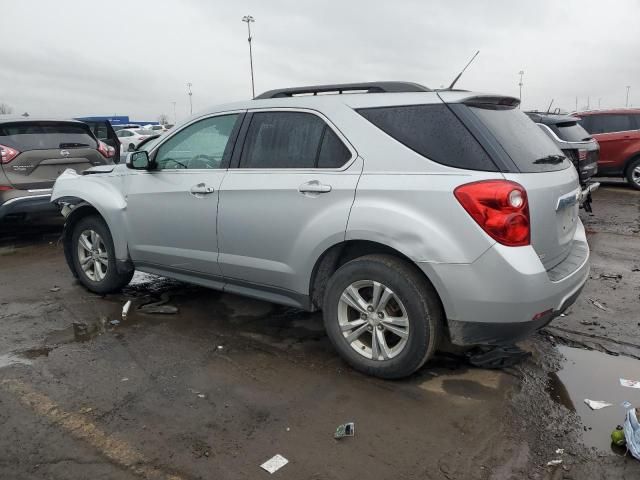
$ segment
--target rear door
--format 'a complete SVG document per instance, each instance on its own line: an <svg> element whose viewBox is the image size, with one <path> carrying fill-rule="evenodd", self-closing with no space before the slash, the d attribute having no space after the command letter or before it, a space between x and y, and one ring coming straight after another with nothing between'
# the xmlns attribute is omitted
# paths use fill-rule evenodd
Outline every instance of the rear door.
<svg viewBox="0 0 640 480"><path fill-rule="evenodd" d="M531 226L531 243L546 269L551 269L562 261L569 254L579 219L578 215L580 187L576 170L551 139L541 130L523 113L515 107L510 108L487 105L477 105L469 108L488 130L493 134L504 154L508 155L515 167L513 173L504 173L505 178L517 182L525 188L528 195Z"/></svg>
<svg viewBox="0 0 640 480"><path fill-rule="evenodd" d="M606 114L601 114L587 115L583 117L583 125L589 132L594 135L600 145L600 152L599 169L600 173L606 173L609 171L620 172L624 167L624 163L627 158L626 152L630 144L633 140L632 136L634 127L631 115L623 114Z"/></svg>
<svg viewBox="0 0 640 480"><path fill-rule="evenodd" d="M271 110L255 112L244 121L249 122L243 147L237 157L237 168L231 168L225 178L221 187L218 227L220 252L219 261L225 280L233 282L238 292L243 286L264 285L304 294L310 273L306 270L320 254L327 239L333 236L336 242L343 240L350 209L353 203L356 185L362 169L362 163L353 150L325 118L314 112L293 110Z"/></svg>
<svg viewBox="0 0 640 480"><path fill-rule="evenodd" d="M0 125L0 145L5 145L20 152L14 159L7 163L2 164L2 169L15 189L36 189L51 188L55 180L65 169L70 168L80 172L90 167L110 163L97 151L97 141L86 124L78 122L40 121L22 121Z"/></svg>

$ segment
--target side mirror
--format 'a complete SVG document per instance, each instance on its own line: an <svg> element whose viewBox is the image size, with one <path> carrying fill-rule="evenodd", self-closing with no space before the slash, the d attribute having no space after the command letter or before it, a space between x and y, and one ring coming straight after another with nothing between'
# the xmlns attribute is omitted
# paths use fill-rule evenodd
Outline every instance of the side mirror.
<svg viewBox="0 0 640 480"><path fill-rule="evenodd" d="M149 170L150 162L148 152L144 150L129 153L126 158L126 166L131 169L142 170Z"/></svg>

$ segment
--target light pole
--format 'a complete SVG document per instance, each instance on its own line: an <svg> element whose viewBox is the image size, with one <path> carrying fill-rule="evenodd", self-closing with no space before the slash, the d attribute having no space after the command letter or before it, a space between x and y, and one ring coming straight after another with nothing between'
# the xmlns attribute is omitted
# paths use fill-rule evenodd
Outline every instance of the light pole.
<svg viewBox="0 0 640 480"><path fill-rule="evenodd" d="M525 71L521 70L518 72L520 76L519 87L519 98L520 102L519 107L520 109L522 102L522 94L523 78L524 72Z"/></svg>
<svg viewBox="0 0 640 480"><path fill-rule="evenodd" d="M192 84L193 83L189 82L187 84L188 89L188 93L190 106L190 114L191 116L193 112L192 101L192 92L191 90Z"/></svg>
<svg viewBox="0 0 640 480"><path fill-rule="evenodd" d="M251 15L247 15L241 18L243 22L247 23L248 33L248 38L250 58L251 83L252 85L252 98L255 98L254 74L253 68L252 53L252 40L250 24L256 21Z"/></svg>
<svg viewBox="0 0 640 480"><path fill-rule="evenodd" d="M629 94L631 86L626 86L626 99L625 106L628 107L629 105Z"/></svg>
<svg viewBox="0 0 640 480"><path fill-rule="evenodd" d="M174 101L170 103L174 104L173 105L174 117L174 126L177 122L176 105L176 102Z"/></svg>

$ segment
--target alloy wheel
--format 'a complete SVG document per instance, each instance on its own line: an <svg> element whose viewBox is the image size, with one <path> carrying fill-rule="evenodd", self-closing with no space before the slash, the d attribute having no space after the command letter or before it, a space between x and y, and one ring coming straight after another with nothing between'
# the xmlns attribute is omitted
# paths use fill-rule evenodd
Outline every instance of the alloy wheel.
<svg viewBox="0 0 640 480"><path fill-rule="evenodd" d="M108 265L108 253L102 237L95 230L84 230L79 236L77 250L79 263L86 276L93 281L98 282L104 279L107 273Z"/></svg>
<svg viewBox="0 0 640 480"><path fill-rule="evenodd" d="M378 361L384 361L395 357L401 353L406 346L409 336L410 325L406 309L399 298L390 288L379 282L371 280L359 280L348 286L343 292L340 298L338 308L338 320L340 328L347 343L357 352L366 358Z"/></svg>

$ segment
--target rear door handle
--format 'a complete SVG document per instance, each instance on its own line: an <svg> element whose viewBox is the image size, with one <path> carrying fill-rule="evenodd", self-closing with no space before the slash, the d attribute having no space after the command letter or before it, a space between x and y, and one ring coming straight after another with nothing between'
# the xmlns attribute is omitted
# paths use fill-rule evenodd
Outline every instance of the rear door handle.
<svg viewBox="0 0 640 480"><path fill-rule="evenodd" d="M300 193L329 193L332 189L331 185L323 184L316 180L313 180L300 185L298 189Z"/></svg>
<svg viewBox="0 0 640 480"><path fill-rule="evenodd" d="M210 194L214 192L215 191L213 187L207 187L204 183L200 183L200 184L195 185L190 188L190 192L193 194Z"/></svg>

